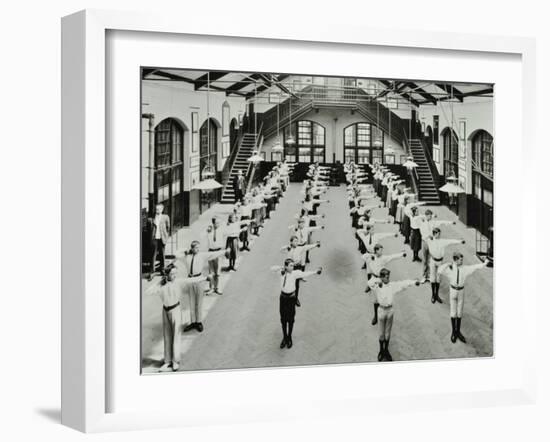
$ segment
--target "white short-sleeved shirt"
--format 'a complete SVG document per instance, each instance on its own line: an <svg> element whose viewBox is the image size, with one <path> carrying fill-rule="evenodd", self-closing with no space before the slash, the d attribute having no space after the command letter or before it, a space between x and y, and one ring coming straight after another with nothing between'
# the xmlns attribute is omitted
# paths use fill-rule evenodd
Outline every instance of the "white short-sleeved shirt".
<svg viewBox="0 0 550 442"><path fill-rule="evenodd" d="M439 260L443 259L446 247L453 244L459 244L463 241L460 240L448 239L425 239L428 246L430 254L434 259Z"/></svg>
<svg viewBox="0 0 550 442"><path fill-rule="evenodd" d="M225 246L225 242L226 234L225 229L221 226L216 229L212 226L211 230L207 234L207 243L209 249L220 249Z"/></svg>
<svg viewBox="0 0 550 442"><path fill-rule="evenodd" d="M370 253L363 254L363 258L367 264L367 267L370 272L371 273L379 277L381 269L385 267L390 262L398 258L403 257L403 253L398 253L389 255L385 255L378 257Z"/></svg>
<svg viewBox="0 0 550 442"><path fill-rule="evenodd" d="M179 267L178 262L181 262L185 268L187 277L192 277L201 275L207 261L223 255L225 250L220 251L212 252L200 252L196 254L190 254L176 253L176 257L178 261L176 262L176 267Z"/></svg>
<svg viewBox="0 0 550 442"><path fill-rule="evenodd" d="M479 269L486 267L485 263L470 265L464 266L466 265L459 266L454 263L447 266L441 266L438 273L445 276L449 279L451 286L460 287L464 287L465 282L468 277L474 272Z"/></svg>
<svg viewBox="0 0 550 442"><path fill-rule="evenodd" d="M290 294L294 292L296 288L296 280L305 278L312 275L316 274L316 271L306 271L294 270L289 273L285 272L280 275L281 291L287 294Z"/></svg>
<svg viewBox="0 0 550 442"><path fill-rule="evenodd" d="M162 302L164 307L169 307L173 306L179 302L184 288L186 284L194 282L200 282L205 280L207 278L200 276L202 277L186 278L182 278L178 277L172 281L167 282L165 285L160 285L153 290L152 293L154 295L158 295Z"/></svg>
<svg viewBox="0 0 550 442"><path fill-rule="evenodd" d="M440 220L433 220L435 219L428 220L422 217L419 223L419 227L421 231L422 237L424 240L428 237L433 235L433 229L442 225L447 224L452 224L452 221Z"/></svg>
<svg viewBox="0 0 550 442"><path fill-rule="evenodd" d="M373 291L377 299L378 304L383 307L389 307L393 305L395 295L400 292L406 288L416 284L416 281L412 280L407 280L391 282L384 284L381 279L377 278L372 278L369 282L369 286Z"/></svg>

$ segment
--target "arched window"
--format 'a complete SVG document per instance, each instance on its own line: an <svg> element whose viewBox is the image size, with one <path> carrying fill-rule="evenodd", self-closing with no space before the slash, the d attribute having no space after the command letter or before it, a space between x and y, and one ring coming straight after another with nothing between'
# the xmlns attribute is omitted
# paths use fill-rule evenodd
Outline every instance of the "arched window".
<svg viewBox="0 0 550 442"><path fill-rule="evenodd" d="M479 130L472 139L472 181L473 195L482 202L492 207L493 203L493 138L487 131Z"/></svg>
<svg viewBox="0 0 550 442"><path fill-rule="evenodd" d="M183 182L182 178L183 174L183 129L179 123L173 119L169 118L160 122L155 129L155 199L156 203L162 203L165 207L164 212L170 216L171 224L175 227L183 225L184 219L184 208L182 198Z"/></svg>
<svg viewBox="0 0 550 442"><path fill-rule="evenodd" d="M202 174L205 167L209 166L212 171L217 171L217 156L218 134L217 126L212 119L207 119L200 128L200 178L202 181Z"/></svg>
<svg viewBox="0 0 550 442"><path fill-rule="evenodd" d="M368 123L354 123L344 129L344 162L352 161L358 164L365 163L372 163L377 162L383 164L384 133L375 126Z"/></svg>
<svg viewBox="0 0 550 442"><path fill-rule="evenodd" d="M292 126L287 126L283 132L284 138L285 158L291 162L304 162L309 163L318 161L321 163L325 163L325 128L319 124L315 122L304 120L293 122ZM291 133L295 140L295 144L289 145L287 141Z"/></svg>
<svg viewBox="0 0 550 442"><path fill-rule="evenodd" d="M222 106L222 136L226 136L229 135L230 127L230 105L226 102L224 102Z"/></svg>
<svg viewBox="0 0 550 442"><path fill-rule="evenodd" d="M230 128L230 148L231 150L235 148L236 146L235 142L238 136L239 124L236 118L231 119Z"/></svg>
<svg viewBox="0 0 550 442"><path fill-rule="evenodd" d="M447 177L453 175L458 178L458 138L456 132L447 127L442 133L444 156L444 176Z"/></svg>

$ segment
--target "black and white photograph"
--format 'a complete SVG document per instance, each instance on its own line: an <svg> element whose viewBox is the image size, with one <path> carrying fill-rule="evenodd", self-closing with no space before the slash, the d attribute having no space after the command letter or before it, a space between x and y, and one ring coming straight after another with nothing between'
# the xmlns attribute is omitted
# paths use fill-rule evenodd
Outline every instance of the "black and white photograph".
<svg viewBox="0 0 550 442"><path fill-rule="evenodd" d="M425 79L357 78L285 73L241 72L168 67L142 66L140 70L141 92L141 239L141 293L134 294L141 306L141 374L195 371L494 357L493 224L494 166L494 84Z"/></svg>

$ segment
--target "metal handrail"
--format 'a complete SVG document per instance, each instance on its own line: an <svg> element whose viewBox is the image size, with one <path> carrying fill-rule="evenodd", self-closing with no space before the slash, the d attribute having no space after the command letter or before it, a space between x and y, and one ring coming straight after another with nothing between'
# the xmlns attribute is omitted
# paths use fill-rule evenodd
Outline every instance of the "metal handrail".
<svg viewBox="0 0 550 442"><path fill-rule="evenodd" d="M255 142L255 146L254 150L256 150L258 154L263 146L264 138L262 133L263 127L263 121L261 121L259 129L256 135ZM254 175L254 173L256 168L252 162L248 166L246 174L247 186L247 192L250 191Z"/></svg>
<svg viewBox="0 0 550 442"><path fill-rule="evenodd" d="M422 146L424 153L425 158L428 164L432 177L433 183L437 190L439 186L439 173L431 155L432 154L429 154L427 145L424 140L423 137L420 137L419 140Z"/></svg>
<svg viewBox="0 0 550 442"><path fill-rule="evenodd" d="M416 168L413 168L414 173L411 173L409 168L409 172L411 177L411 183L415 194L419 197L420 197L419 190L419 179L418 174ZM408 153L408 156L413 156L410 147L406 134L405 130L402 126L403 134L404 132L403 142L405 151Z"/></svg>
<svg viewBox="0 0 550 442"><path fill-rule="evenodd" d="M231 147L231 152L229 157L227 158L221 173L223 185L222 192L221 194L223 195L229 183L229 179L230 175L234 162L236 156L243 138L243 130L240 126L238 130L237 137L234 143Z"/></svg>

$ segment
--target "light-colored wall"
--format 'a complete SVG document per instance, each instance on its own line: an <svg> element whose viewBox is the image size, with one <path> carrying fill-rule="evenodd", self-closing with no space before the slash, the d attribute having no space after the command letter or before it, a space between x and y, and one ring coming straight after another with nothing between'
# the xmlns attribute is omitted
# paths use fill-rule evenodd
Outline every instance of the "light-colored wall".
<svg viewBox="0 0 550 442"><path fill-rule="evenodd" d="M191 144L191 112L198 112L198 130L207 118L207 100L210 115L218 127L218 170L222 169L226 159L222 155L222 142L229 142L229 127L226 135L222 137L222 107L225 101L230 105L230 123L233 118L238 118L239 113L245 111L245 103L244 98L236 97L226 97L224 92L212 92L208 94L204 91L195 91L192 84L180 82L165 82L143 81L142 86L142 113L153 113L155 126L167 118L174 118L181 124L184 130L184 162L183 181L184 191L191 190L191 176L199 173L199 154L201 148L197 145L192 153ZM148 192L149 143L148 120L142 118L142 196L146 196ZM142 207L147 207L147 199L142 197Z"/></svg>
<svg viewBox="0 0 550 442"><path fill-rule="evenodd" d="M471 159L471 138L479 130L485 130L494 137L494 122L493 99L481 97L466 97L462 103L439 102L437 106L424 105L420 107L418 112L419 120L425 123L426 127L431 126L433 131L433 115L439 115L439 144L434 146L434 152L439 152L439 160L436 164L440 173L443 173L443 142L441 134L448 127L453 129L459 137L459 180L468 194L472 192L471 173L472 168ZM465 141L460 140L461 136L459 133L460 122L465 122Z"/></svg>
<svg viewBox="0 0 550 442"><path fill-rule="evenodd" d="M317 113L314 109L299 119L313 121L322 125L325 129L325 141L326 145L325 158L327 162L332 162L333 153L336 152L336 161L344 161L344 129L353 123L368 122L357 112L352 115L350 110L344 110L320 109ZM266 151L266 160L271 160L271 148L276 140L276 135L264 140L262 151ZM391 144L394 150L396 164L399 164L400 155L405 155L405 152L399 142L392 139ZM385 145L388 146L388 141L387 134L385 134ZM282 141L282 128L281 130L281 143Z"/></svg>

